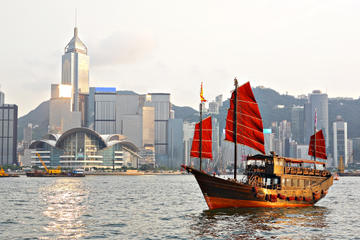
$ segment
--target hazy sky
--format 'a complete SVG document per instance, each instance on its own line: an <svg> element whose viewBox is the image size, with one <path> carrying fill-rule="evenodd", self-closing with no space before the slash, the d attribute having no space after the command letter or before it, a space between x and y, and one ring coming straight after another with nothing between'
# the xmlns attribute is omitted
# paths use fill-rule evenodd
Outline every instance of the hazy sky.
<svg viewBox="0 0 360 240"><path fill-rule="evenodd" d="M360 94L360 1L333 0L315 1L292 1L288 0L260 1L251 0L245 1L175 0L111 1L18 1L2 1L0 11L1 46L0 51L0 78L1 90L5 92L6 102L18 104L20 116L27 113L43 101L50 98L50 83L59 83L61 79L61 59L65 45L71 40L73 33L75 7L78 12L78 25L80 38L87 45L90 58L90 86L114 86L121 90L132 90L139 93L156 92L169 92L173 103L181 106L186 105L198 107L200 82L204 81L204 96L210 100L222 93L226 99L233 87L233 79L236 75L241 83L249 80L254 87L260 85L293 95L306 94L317 88L328 93L330 97L351 97L358 98Z"/></svg>

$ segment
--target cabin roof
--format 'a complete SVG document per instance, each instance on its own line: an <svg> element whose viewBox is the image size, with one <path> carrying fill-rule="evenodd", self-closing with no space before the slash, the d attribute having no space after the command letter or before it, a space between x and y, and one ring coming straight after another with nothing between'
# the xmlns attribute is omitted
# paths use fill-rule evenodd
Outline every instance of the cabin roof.
<svg viewBox="0 0 360 240"><path fill-rule="evenodd" d="M249 156L248 155L247 160L258 160L262 161L269 160L273 160L274 156L272 155L266 155L258 154L256 155ZM314 162L313 160L302 159L298 159L285 157L280 157L283 159L287 162L296 163L309 163L314 164ZM323 162L316 161L315 163L318 164L325 164L327 163Z"/></svg>
<svg viewBox="0 0 360 240"><path fill-rule="evenodd" d="M284 158L286 162L297 163L309 163L313 164L314 162L313 160L300 159L288 158ZM315 163L318 164L325 164L327 163L323 162L316 161Z"/></svg>

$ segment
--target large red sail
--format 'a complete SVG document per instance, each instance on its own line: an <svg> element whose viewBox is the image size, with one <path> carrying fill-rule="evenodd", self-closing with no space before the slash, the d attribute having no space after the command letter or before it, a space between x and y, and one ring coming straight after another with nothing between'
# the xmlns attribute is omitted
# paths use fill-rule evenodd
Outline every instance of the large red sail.
<svg viewBox="0 0 360 240"><path fill-rule="evenodd" d="M204 158L212 159L212 122L211 117L209 117L202 120L202 132L201 137L202 135L201 148L201 157ZM197 123L195 127L194 136L191 149L190 156L199 158L200 156L200 123Z"/></svg>
<svg viewBox="0 0 360 240"><path fill-rule="evenodd" d="M316 158L325 159L327 159L326 148L324 136L322 130L320 130L310 137L310 141L308 155L313 156L315 155L314 152L314 146L315 140L316 138Z"/></svg>
<svg viewBox="0 0 360 240"><path fill-rule="evenodd" d="M237 88L237 109L236 114L237 123L236 127L237 131L237 143L245 145L265 154L264 144L263 125L261 115L255 98L253 93L249 82ZM233 128L234 130L234 91L230 101L230 108L229 108L226 122L225 135L225 140L235 142Z"/></svg>

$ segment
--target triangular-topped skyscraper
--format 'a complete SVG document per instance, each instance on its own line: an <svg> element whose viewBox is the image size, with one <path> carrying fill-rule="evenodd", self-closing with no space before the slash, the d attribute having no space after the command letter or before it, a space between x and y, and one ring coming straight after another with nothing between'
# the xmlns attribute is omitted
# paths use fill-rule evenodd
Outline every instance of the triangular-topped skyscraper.
<svg viewBox="0 0 360 240"><path fill-rule="evenodd" d="M81 41L78 35L78 29L76 26L74 29L74 36L66 46L64 55L62 57L62 78L61 83L67 85L72 85L72 111L81 111L81 94L87 94L89 90L89 57L87 54L87 48L85 44Z"/></svg>

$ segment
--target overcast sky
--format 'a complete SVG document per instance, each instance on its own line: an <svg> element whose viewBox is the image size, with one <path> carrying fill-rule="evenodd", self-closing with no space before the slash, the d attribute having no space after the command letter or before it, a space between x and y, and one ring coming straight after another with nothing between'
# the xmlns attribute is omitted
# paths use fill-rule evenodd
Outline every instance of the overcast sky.
<svg viewBox="0 0 360 240"><path fill-rule="evenodd" d="M64 48L73 35L75 9L77 7L79 35L81 40L87 45L90 58L90 86L112 86L122 90L132 90L139 93L156 92L170 92L172 103L182 106L186 105L198 108L200 82L204 81L204 96L210 100L221 93L227 98L233 86L233 77L238 77L240 83L250 81L253 86L263 86L272 88L283 94L287 92L292 95L307 94L316 88L328 93L330 97L351 97L358 98L360 94L360 1L333 0L315 1L293 1L287 0L265 1L229 1L191 0L95 1L13 1L2 2L0 10L1 47L0 52L0 79L1 89L5 94L6 102L18 104L20 116L35 108L40 103L50 98L50 83L59 83L61 79L61 57L64 52Z"/></svg>

